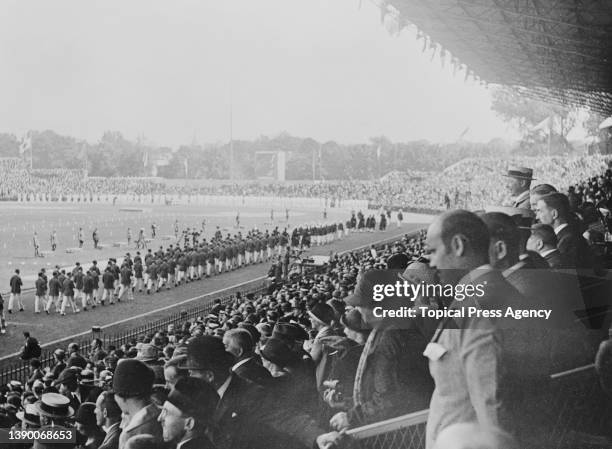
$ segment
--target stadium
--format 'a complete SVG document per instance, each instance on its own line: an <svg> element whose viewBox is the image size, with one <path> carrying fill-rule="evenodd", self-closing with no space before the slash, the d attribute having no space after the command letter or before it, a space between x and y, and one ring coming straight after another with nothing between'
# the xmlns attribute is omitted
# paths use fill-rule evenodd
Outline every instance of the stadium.
<svg viewBox="0 0 612 449"><path fill-rule="evenodd" d="M57 61L42 58L39 66L52 72L23 70L23 51L9 51L7 76L23 77L38 102L37 114L17 101L0 130L0 448L177 449L341 448L386 449L591 449L612 447L612 91L610 56L612 9L605 1L467 1L374 0L353 5L264 0L233 5L125 5L126 22L116 22L116 35L104 40L97 31L117 18L110 9L71 5L52 11L40 2L32 15L19 5L8 6L3 39L9 43L23 20L32 20L35 34L47 29L45 15L61 22L68 10L84 24L82 48L67 37L76 31L68 26L45 45L24 40L14 48L54 55ZM310 138L284 132L267 137L264 130L285 128ZM186 67L181 75L164 65Z"/></svg>

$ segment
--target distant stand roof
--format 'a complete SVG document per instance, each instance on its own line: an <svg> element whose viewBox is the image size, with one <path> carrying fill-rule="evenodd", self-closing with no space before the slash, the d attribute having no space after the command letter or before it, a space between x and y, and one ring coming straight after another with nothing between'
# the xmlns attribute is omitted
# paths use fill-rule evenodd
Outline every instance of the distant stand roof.
<svg viewBox="0 0 612 449"><path fill-rule="evenodd" d="M413 24L419 29L417 38L423 41L425 50L433 49L470 74L489 83L499 84L516 87L525 95L549 101L586 106L605 115L612 115L612 0L374 0L382 9L383 14L392 13L396 15L401 25Z"/></svg>

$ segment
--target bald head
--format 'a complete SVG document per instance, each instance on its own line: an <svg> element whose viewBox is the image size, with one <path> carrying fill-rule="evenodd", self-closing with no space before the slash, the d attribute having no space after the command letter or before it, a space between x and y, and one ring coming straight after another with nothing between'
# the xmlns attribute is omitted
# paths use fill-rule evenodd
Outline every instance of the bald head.
<svg viewBox="0 0 612 449"><path fill-rule="evenodd" d="M497 269L506 269L518 262L520 250L520 235L518 227L512 218L504 213L496 212L481 214L481 218L484 222L490 234L489 249L489 257L491 265Z"/></svg>
<svg viewBox="0 0 612 449"><path fill-rule="evenodd" d="M431 266L443 271L454 270L458 276L461 271L469 271L481 265L488 263L489 233L485 224L476 214L463 210L454 210L438 216L430 226L428 230L426 243L430 253ZM450 282L451 278L446 280Z"/></svg>

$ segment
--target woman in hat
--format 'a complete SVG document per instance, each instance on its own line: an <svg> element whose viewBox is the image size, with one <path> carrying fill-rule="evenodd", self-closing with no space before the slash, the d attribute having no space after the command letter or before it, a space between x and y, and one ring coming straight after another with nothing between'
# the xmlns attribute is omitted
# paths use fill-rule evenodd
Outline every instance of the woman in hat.
<svg viewBox="0 0 612 449"><path fill-rule="evenodd" d="M104 432L98 427L95 414L95 410L96 404L91 402L86 402L81 404L75 416L75 427L77 431L77 449L96 449L100 446L104 439Z"/></svg>
<svg viewBox="0 0 612 449"><path fill-rule="evenodd" d="M301 369L302 359L299 353L295 351L283 340L277 337L271 337L266 343L261 353L264 365L270 372L273 378L270 382L270 386L278 398L282 398L286 406L296 407L302 412L316 416L318 399L315 376L305 372Z"/></svg>
<svg viewBox="0 0 612 449"><path fill-rule="evenodd" d="M353 390L355 375L360 356L370 331L363 322L361 315L357 309L353 308L345 313L340 320L344 328L345 337L326 338L323 342L323 356L317 368L317 384L320 391L324 392L324 399L332 409L348 409L347 399L351 398Z"/></svg>

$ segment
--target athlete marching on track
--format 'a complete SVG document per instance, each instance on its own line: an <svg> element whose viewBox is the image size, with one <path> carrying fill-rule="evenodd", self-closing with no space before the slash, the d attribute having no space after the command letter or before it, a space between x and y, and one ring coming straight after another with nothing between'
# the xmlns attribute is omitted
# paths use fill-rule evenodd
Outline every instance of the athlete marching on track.
<svg viewBox="0 0 612 449"><path fill-rule="evenodd" d="M79 244L79 248L82 248L84 243L84 232L82 228L80 227L78 232L77 239Z"/></svg>
<svg viewBox="0 0 612 449"><path fill-rule="evenodd" d="M18 303L19 311L24 311L24 306L21 297L21 290L23 283L20 276L20 270L16 269L14 274L9 281L11 292L9 299L8 310L9 314L13 313L12 312L15 301Z"/></svg>
<svg viewBox="0 0 612 449"><path fill-rule="evenodd" d="M37 257L42 257L42 255L40 253L40 246L38 237L37 232L34 232L33 238L34 256Z"/></svg>
<svg viewBox="0 0 612 449"><path fill-rule="evenodd" d="M97 228L95 228L92 234L92 237L95 249L98 249L99 238ZM82 245L81 246L82 248Z"/></svg>
<svg viewBox="0 0 612 449"><path fill-rule="evenodd" d="M128 227L127 232L127 241L128 247L130 246L132 238L132 232L130 227Z"/></svg>
<svg viewBox="0 0 612 449"><path fill-rule="evenodd" d="M57 247L57 234L55 230L53 230L50 236L50 242L52 251L55 251Z"/></svg>

